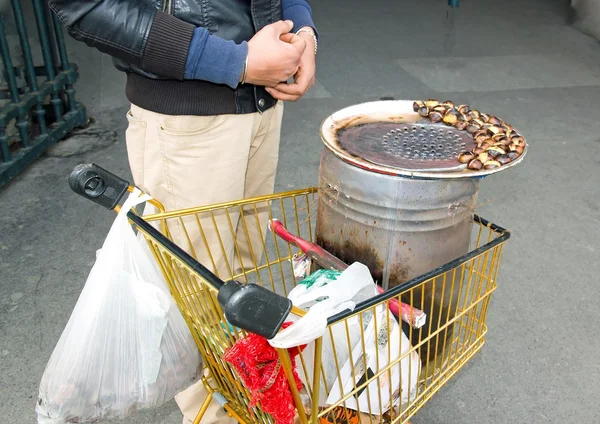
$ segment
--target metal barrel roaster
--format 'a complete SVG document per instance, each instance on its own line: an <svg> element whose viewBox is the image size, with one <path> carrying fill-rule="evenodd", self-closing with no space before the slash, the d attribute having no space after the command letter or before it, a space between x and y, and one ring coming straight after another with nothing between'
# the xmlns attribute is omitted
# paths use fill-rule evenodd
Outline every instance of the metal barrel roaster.
<svg viewBox="0 0 600 424"><path fill-rule="evenodd" d="M325 145L320 162L316 234L317 243L347 263L360 262L368 266L375 280L386 289L399 285L460 257L469 251L475 209L482 177L500 170L470 171L456 159L462 151L471 150L476 144L471 135L446 125L425 120L413 111L413 101L379 101L360 104L343 109L326 118L321 127L321 138ZM402 298L404 302L410 303L427 313L428 321L422 330L412 332L412 344L418 344L452 319L457 308L459 286L464 283L460 275L441 275L421 290L412 291L412 298ZM444 357L440 353L447 350L453 339L451 324L421 346L419 354L430 376L443 364L425 364L431 359ZM451 289L449 282L454 279L455 283Z"/></svg>

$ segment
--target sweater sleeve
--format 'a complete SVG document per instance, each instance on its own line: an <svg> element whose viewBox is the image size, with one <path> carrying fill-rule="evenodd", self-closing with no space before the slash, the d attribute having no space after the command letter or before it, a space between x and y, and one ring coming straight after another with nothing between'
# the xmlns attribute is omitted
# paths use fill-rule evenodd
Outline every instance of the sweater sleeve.
<svg viewBox="0 0 600 424"><path fill-rule="evenodd" d="M310 27L314 30L318 39L319 35L316 26L313 21L312 16L312 10L309 4L306 0L282 0L283 10L283 18L286 20L290 20L295 24L291 32L296 32L301 28L306 26Z"/></svg>
<svg viewBox="0 0 600 424"><path fill-rule="evenodd" d="M199 27L194 30L185 67L185 79L196 79L208 81L219 84L225 84L235 89L239 83L248 51L248 47L246 42L237 45L234 41L229 41L210 34L205 28Z"/></svg>

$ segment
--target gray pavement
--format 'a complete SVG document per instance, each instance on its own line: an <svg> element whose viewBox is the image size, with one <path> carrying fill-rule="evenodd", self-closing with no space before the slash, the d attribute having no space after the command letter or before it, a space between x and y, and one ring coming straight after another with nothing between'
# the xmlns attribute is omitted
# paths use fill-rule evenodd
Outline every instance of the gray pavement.
<svg viewBox="0 0 600 424"><path fill-rule="evenodd" d="M600 358L598 276L600 272L598 253L600 150L600 43L567 26L564 0L464 0L456 14L454 45L444 47L445 1L331 0L312 3L321 34L317 85L304 100L286 107L277 190L316 184L321 146L317 130L322 118L341 107L382 97L451 99L500 116L520 129L530 142L530 153L521 166L483 181L478 213L514 232L505 249L498 285L489 314L489 331L483 351L416 416L414 424L515 423L600 423ZM123 93L123 77L111 68L110 59L70 40L70 57L82 67L78 95L98 122L95 137L80 137L85 144L96 138L97 148L72 157L67 149L45 156L0 193L0 422L11 424L35 423L34 407L40 376L70 314L114 215L70 193L66 178L76 163L94 161L121 175L129 176L123 136L127 103ZM180 424L177 408L172 402L162 408L127 419L124 423Z"/></svg>

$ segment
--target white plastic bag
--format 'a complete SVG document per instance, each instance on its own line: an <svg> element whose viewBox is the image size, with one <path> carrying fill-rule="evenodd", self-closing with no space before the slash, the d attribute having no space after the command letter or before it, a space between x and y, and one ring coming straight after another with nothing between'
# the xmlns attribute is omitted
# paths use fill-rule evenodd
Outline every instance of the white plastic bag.
<svg viewBox="0 0 600 424"><path fill-rule="evenodd" d="M189 329L171 296L168 287L148 246L140 233L136 236L125 215L134 206L149 199L136 190L129 196L114 222L92 269L70 318L51 356L41 380L36 410L39 424L89 423L126 417L138 410L159 406L196 382L201 376L202 360Z"/></svg>
<svg viewBox="0 0 600 424"><path fill-rule="evenodd" d="M314 340L322 336L322 373L319 406L325 406L328 393L338 377L336 358L340 365L346 361L353 346L360 341L362 331L367 327L369 313L363 314L363 327L358 316L352 317L345 321L338 322L327 329L327 318L347 309L353 310L356 305L378 294L376 286L367 267L360 263L354 263L341 273L328 271L324 272L310 285L299 283L288 295L294 305L309 312L303 317L295 320L295 324L278 333L269 343L276 348L285 348L307 344L303 354L306 375L302 366L298 366L298 375L305 385L312 381L314 369ZM323 378L328 386L323 384Z"/></svg>
<svg viewBox="0 0 600 424"><path fill-rule="evenodd" d="M306 315L299 319L291 326L279 332L269 343L276 348L289 348L311 342L325 334L327 327L327 318L347 309L353 310L356 304L377 295L377 290L367 267L360 263L355 263L339 274L336 280L322 280L308 288L300 283L288 294L288 298L292 301L293 305L301 309L308 309Z"/></svg>
<svg viewBox="0 0 600 424"><path fill-rule="evenodd" d="M370 378L370 383L359 392L358 401L361 412L370 411L371 414L378 415L385 413L393 406L397 407L400 401L404 405L408 404L409 397L414 400L421 367L420 359L416 351L404 356L411 348L411 344L398 323L386 313L385 305L377 305L376 310L376 319L371 319L364 335L364 351L362 342L357 343L352 352L353 364L348 358L342 367L340 374L341 378L334 383L327 399L328 404L337 403L352 392L355 388L363 385ZM350 396L343 405L350 409L357 410L357 396ZM343 387L343 392L340 392L340 379ZM384 372L377 379L376 376L382 371ZM390 363L395 364L388 370ZM397 360L404 355L402 361Z"/></svg>
<svg viewBox="0 0 600 424"><path fill-rule="evenodd" d="M334 324L327 330L327 318L346 309L353 310L356 304L376 296L378 291L368 268L360 263L354 263L342 273L327 271L312 276L309 284L300 283L288 295L294 305L309 312L303 317L295 320L295 324L278 333L269 343L278 349L307 344L303 354L306 375L302 366L298 366L298 374L305 385L312 381L314 369L314 340L322 336L322 369L327 387L321 382L319 406L328 406L335 403L353 391L365 374L365 363L368 376L375 375L391 363L396 362L390 373L386 372L378 379L373 380L358 398L361 411L369 411L369 401L372 414L383 414L400 402L404 403L414 397L421 366L417 353L413 352L398 363L398 359L411 348L410 342L395 319L387 312L384 303L375 308L376 320L372 311L366 311L361 314L362 322L358 315ZM344 403L348 408L357 410L357 398L351 397ZM350 363L350 351L352 351L353 364ZM340 380L344 393L340 395ZM341 368L338 375L337 363Z"/></svg>

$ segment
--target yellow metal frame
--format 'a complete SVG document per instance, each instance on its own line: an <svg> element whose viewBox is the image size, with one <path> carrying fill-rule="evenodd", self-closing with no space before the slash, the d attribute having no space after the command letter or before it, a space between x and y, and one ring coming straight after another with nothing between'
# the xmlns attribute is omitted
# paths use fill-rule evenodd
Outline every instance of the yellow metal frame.
<svg viewBox="0 0 600 424"><path fill-rule="evenodd" d="M410 329L407 336L413 343L405 353L382 364L372 377L357 385L338 402L332 405L320 406L317 401L305 408L303 398L318 399L323 385L328 392L324 363L334 364L338 376L343 365L337 358L341 347L339 333L345 329L350 362L354 363L358 358L352 358L351 347L350 322L358 320L363 326L369 319L376 319L375 311L383 305L387 312L383 323L376 323L387 330L387 340L396 335L390 333L392 316L387 308L391 299L385 299L363 308L330 325L326 334L314 342L314 356L310 357L301 352L293 365L287 350L278 350L279 358L289 382L293 382L292 370L294 365L306 375L306 386L301 390L290 384L297 411L296 423L356 422L404 424L481 349L485 341L487 313L491 296L496 287L497 274L505 240L492 242L503 235L489 223L475 221L472 254L441 272L415 284L393 297L420 309L429 308L428 324L418 330ZM290 246L265 231L265 222L256 217L277 218L297 234L307 239L314 240L312 225L314 221L313 212L318 201L318 191L315 187L284 193L176 211L167 211L156 201L158 213L142 217L149 223L159 222L163 234L208 268L212 264L214 272L221 278L261 284L285 296L298 280L293 275L292 257L295 253ZM251 396L231 366L222 360L223 352L247 334L243 330L229 326L217 300L217 291L185 261L171 250L158 238L141 229L169 285L171 292L191 331L208 370L209 378L202 380L209 393L194 423L199 423L215 393L226 398L225 409L241 423L272 423L273 419L258 406L249 409ZM405 405L397 405L383 414L374 414L368 385L391 378L392 371L411 355L429 352L433 347L435 356L422 361L418 380L415 392ZM369 399L367 410L354 412L346 406L348 400L363 389L367 392ZM223 251L238 255L245 251L250 260L244 262L236 272L233 259L227 260L222 268L218 270L217 262ZM436 309L435 289L441 289L441 298L450 293L450 303ZM252 226L267 237L253 246L250 237ZM323 347L325 343L334 350L327 357ZM365 351L365 335L361 334L359 342ZM382 389L380 383L377 397L381 403ZM427 329L430 322L435 324L436 330ZM305 311L294 309L295 314L302 315ZM307 365L310 358L314 365L312 369ZM389 384L390 398L395 397ZM358 378L352 368L354 382ZM381 358L376 354L378 367Z"/></svg>

